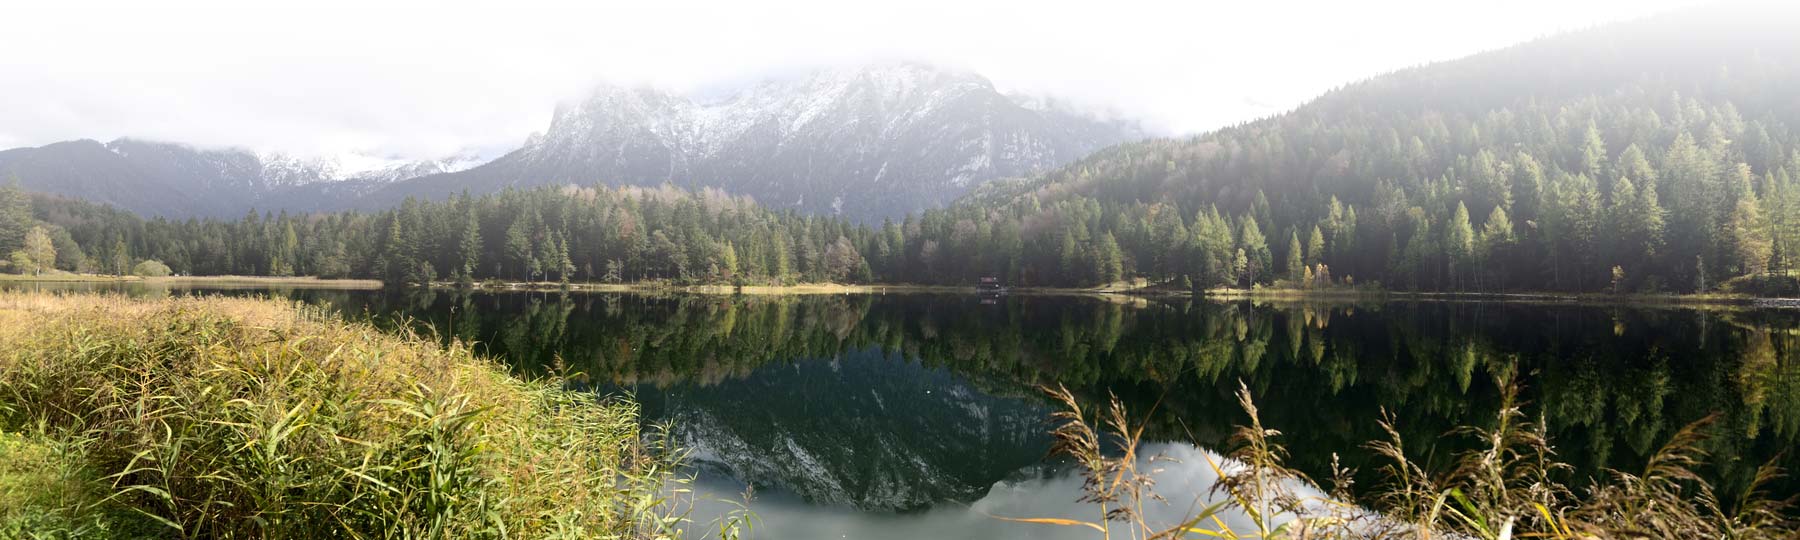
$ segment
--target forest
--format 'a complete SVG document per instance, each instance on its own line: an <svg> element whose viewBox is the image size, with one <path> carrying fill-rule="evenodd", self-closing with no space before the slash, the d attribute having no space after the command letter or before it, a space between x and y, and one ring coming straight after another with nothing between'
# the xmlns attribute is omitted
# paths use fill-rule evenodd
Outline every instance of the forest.
<svg viewBox="0 0 1800 540"><path fill-rule="evenodd" d="M1342 168L1430 169L1428 163L1445 162L1434 177L1424 172L1394 174L1413 181L1377 180L1367 192L1325 193L1318 184L1296 191L1252 191L1241 204L1212 178L1272 173L1204 171L1213 167L1287 167L1277 157L1300 152L1247 128L1193 141L1161 141L1120 148L1084 161L999 205L977 199L879 226L766 210L747 198L669 188L547 188L441 201L411 201L386 212L303 215L249 213L237 221L144 219L124 211L0 187L0 248L15 273L48 269L123 274L134 271L206 275L365 277L396 283L421 283L435 279L719 283L863 282L965 284L990 274L1021 286L1090 286L1135 277L1187 287L1376 284L1401 291L1704 291L1733 276L1791 272L1800 213L1800 158L1787 127L1742 119L1736 109L1673 96L1637 109L1615 109L1591 100L1583 107L1491 115L1457 129L1471 133L1517 134L1525 140L1498 137L1467 155L1433 156L1432 145L1415 136L1408 144L1356 152L1361 158L1336 160ZM1533 152L1526 133L1581 142L1576 152ZM1146 203L1128 193L1172 182L1192 184ZM1313 137L1350 138L1352 133L1320 133ZM1503 156L1496 147L1524 148Z"/></svg>
<svg viewBox="0 0 1800 540"><path fill-rule="evenodd" d="M377 278L393 284L456 280L724 283L874 282L963 285L991 275L1019 287L1087 287L1134 279L1169 289L1359 287L1420 291L1706 292L1737 276L1793 275L1800 232L1800 112L1800 72L1783 59L1800 57L1785 28L1737 20L1731 36L1690 44L1683 21L1665 17L1619 31L1576 32L1457 60L1395 72L1334 90L1290 112L1192 137L1121 144L1031 178L990 182L951 206L876 224L766 209L747 197L666 187L561 187L407 202L386 212L305 215L249 213L239 220L166 220L0 186L0 264L19 274L53 269L108 273L222 274Z"/></svg>

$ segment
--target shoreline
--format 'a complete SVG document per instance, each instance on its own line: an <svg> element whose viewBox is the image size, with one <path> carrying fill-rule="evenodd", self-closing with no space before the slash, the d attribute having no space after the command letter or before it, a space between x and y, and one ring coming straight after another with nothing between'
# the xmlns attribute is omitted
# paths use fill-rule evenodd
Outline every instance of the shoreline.
<svg viewBox="0 0 1800 540"><path fill-rule="evenodd" d="M1397 301L1464 302L1487 302L1533 304L1673 306L1713 306L1800 305L1800 299L1717 293L1695 294L1620 294L1528 291L1512 292L1468 292L1363 290L1231 289L1213 289L1205 292L1203 297L1224 300L1241 300L1300 301L1318 300L1386 302ZM1168 291L1160 294L1192 296L1191 293Z"/></svg>
<svg viewBox="0 0 1800 540"><path fill-rule="evenodd" d="M14 274L0 274L0 282L29 283L131 283L173 286L194 285L220 287L242 286L247 287L275 287L354 289L378 289L384 287L380 280L360 279L327 279L309 276L296 276L286 277L226 275L220 276L180 276L146 277L129 275L85 274L62 273L49 275L33 276Z"/></svg>
<svg viewBox="0 0 1800 540"><path fill-rule="evenodd" d="M490 286L477 282L471 290L496 291L583 292L646 293L673 293L719 295L807 295L830 294L951 294L974 295L980 294L1054 296L1089 296L1127 299L1148 296L1137 290L1111 287L1074 288L1062 287L1020 287L1010 288L998 293L984 293L971 285L877 284L802 283L789 285L683 285L658 282L610 283L569 282L566 287L560 282L505 282L498 286ZM461 285L448 281L434 281L431 289L458 289Z"/></svg>
<svg viewBox="0 0 1800 540"><path fill-rule="evenodd" d="M1198 298L1223 301L1336 302L1486 302L1549 305L1581 305L1763 307L1800 308L1800 298L1766 297L1720 293L1694 294L1621 294L1527 291L1513 292L1395 291L1376 289L1336 289L1214 288L1197 294L1184 290L1150 287L1123 287L1114 284L1095 287L1018 287L1006 289L1001 295L1040 296L1084 296L1115 299ZM803 283L788 285L684 285L661 282L610 283L558 282L503 282L499 287L476 283L473 290L504 291L701 294L708 295L937 294L982 294L976 287L944 285ZM151 277L66 273L40 276L0 274L0 283L140 283L145 285L231 287L281 287L362 290L383 289L383 281L368 279L325 279L307 276L285 277L247 276L183 276ZM435 281L430 287L435 290L459 289L461 285L450 281Z"/></svg>
<svg viewBox="0 0 1800 540"><path fill-rule="evenodd" d="M382 281L367 279L326 279L314 277L211 276L171 276L167 277L141 278L144 283L175 285L236 286L272 286L306 288L354 289L381 289L384 285Z"/></svg>

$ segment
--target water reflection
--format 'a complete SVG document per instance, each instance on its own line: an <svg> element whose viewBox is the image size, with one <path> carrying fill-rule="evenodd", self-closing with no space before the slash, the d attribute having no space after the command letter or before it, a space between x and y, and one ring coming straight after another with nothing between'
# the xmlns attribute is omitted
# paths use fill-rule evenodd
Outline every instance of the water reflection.
<svg viewBox="0 0 1800 540"><path fill-rule="evenodd" d="M1059 540L1091 540L1099 535L1085 527L1018 523L1001 520L995 516L1097 520L1097 507L1077 502L1074 495L1081 492L1083 480L1066 469L1032 467L997 482L969 504L947 504L917 513L886 514L850 511L834 507L823 507L783 496L757 498L755 531L760 538L822 538L889 539L956 538ZM1179 524L1215 499L1207 494L1216 477L1201 450L1189 444L1158 443L1145 446L1140 468L1158 471L1151 475L1160 491L1172 494L1166 501L1149 501L1144 508L1145 521L1158 530ZM728 503L742 486L726 482L704 481L697 486L704 495L695 515L725 515L734 509ZM1219 517L1235 531L1255 531L1247 516L1226 512ZM1322 497L1316 490L1297 488L1295 494L1305 497ZM1114 532L1123 537L1123 527Z"/></svg>
<svg viewBox="0 0 1800 540"><path fill-rule="evenodd" d="M1721 434L1705 443L1716 465L1704 471L1731 494L1765 460L1793 446L1800 424L1800 312L1765 309L1712 311L1483 303L1267 304L1013 296L994 298L946 295L760 297L421 292L291 290L274 292L389 325L409 324L475 343L527 374L576 373L586 385L638 392L649 420L675 420L680 437L697 450L706 481L722 486L750 483L762 494L758 511L811 516L808 527L858 527L862 538L906 529L930 536L937 526L1010 527L968 517L969 508L1037 508L1039 516L1068 509L1076 494L1051 481L1060 469L1043 461L1046 403L1031 390L1037 384L1064 384L1096 403L1112 392L1149 415L1150 439L1219 448L1243 416L1231 396L1240 379L1257 395L1265 423L1284 432L1292 466L1316 478L1326 478L1333 453L1361 472L1360 486L1380 481L1363 443L1382 437L1375 420L1388 410L1417 460L1440 464L1472 442L1443 435L1459 425L1487 425L1495 416L1501 379L1519 382L1530 415L1543 417L1560 454L1583 477L1610 467L1633 471L1674 429L1713 412L1721 413ZM1778 497L1800 493L1792 481L1778 486ZM1192 493L1169 492L1173 501L1190 501ZM189 294L179 289L141 294Z"/></svg>

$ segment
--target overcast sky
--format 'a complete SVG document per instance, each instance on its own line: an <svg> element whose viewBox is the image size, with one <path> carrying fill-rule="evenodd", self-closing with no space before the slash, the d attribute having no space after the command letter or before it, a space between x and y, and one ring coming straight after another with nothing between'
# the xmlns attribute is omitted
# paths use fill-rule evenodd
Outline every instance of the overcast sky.
<svg viewBox="0 0 1800 540"><path fill-rule="evenodd" d="M916 1L826 1L815 2L530 2L451 3L293 2L290 8L195 2L29 2L0 5L0 148L124 136L307 154L347 153L423 159L468 149L490 154L509 149L547 125L553 106L601 80L686 91L800 66L908 59L970 70L987 76L1002 90L1047 93L1140 118L1151 128L1171 132L1197 132L1280 112L1343 83L1426 62L1450 59L1558 32L1699 3L1694 0L1323 1Z"/></svg>

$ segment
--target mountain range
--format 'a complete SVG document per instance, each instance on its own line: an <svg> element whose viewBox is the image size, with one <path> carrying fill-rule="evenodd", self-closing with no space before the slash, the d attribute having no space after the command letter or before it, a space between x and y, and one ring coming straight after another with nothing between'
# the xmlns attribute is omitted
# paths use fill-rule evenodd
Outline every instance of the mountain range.
<svg viewBox="0 0 1800 540"><path fill-rule="evenodd" d="M92 140L65 141L44 146L0 151L0 180L17 179L25 189L108 204L144 215L175 217L234 217L252 209L324 210L336 208L380 186L402 179L457 170L471 165L471 158L457 157L425 161L400 161L358 156L331 158L303 158L274 153L258 153L241 149L204 149L182 144L123 138L105 143Z"/></svg>
<svg viewBox="0 0 1800 540"><path fill-rule="evenodd" d="M1053 98L1004 94L980 75L910 63L816 70L801 76L769 79L712 97L697 97L650 88L601 85L583 99L557 107L547 130L531 137L519 148L484 164L464 156L424 161L305 159L233 149L205 149L174 143L121 139L105 144L87 139L0 152L0 179L14 176L28 189L110 204L145 215L226 217L252 210L320 211L389 208L409 197L438 199L461 192L484 194L512 187L573 184L650 185L672 184L690 189L713 188L752 197L769 207L872 221L943 205L991 179L1025 176L1060 166L1100 148L1144 136L1136 124L1068 106Z"/></svg>

